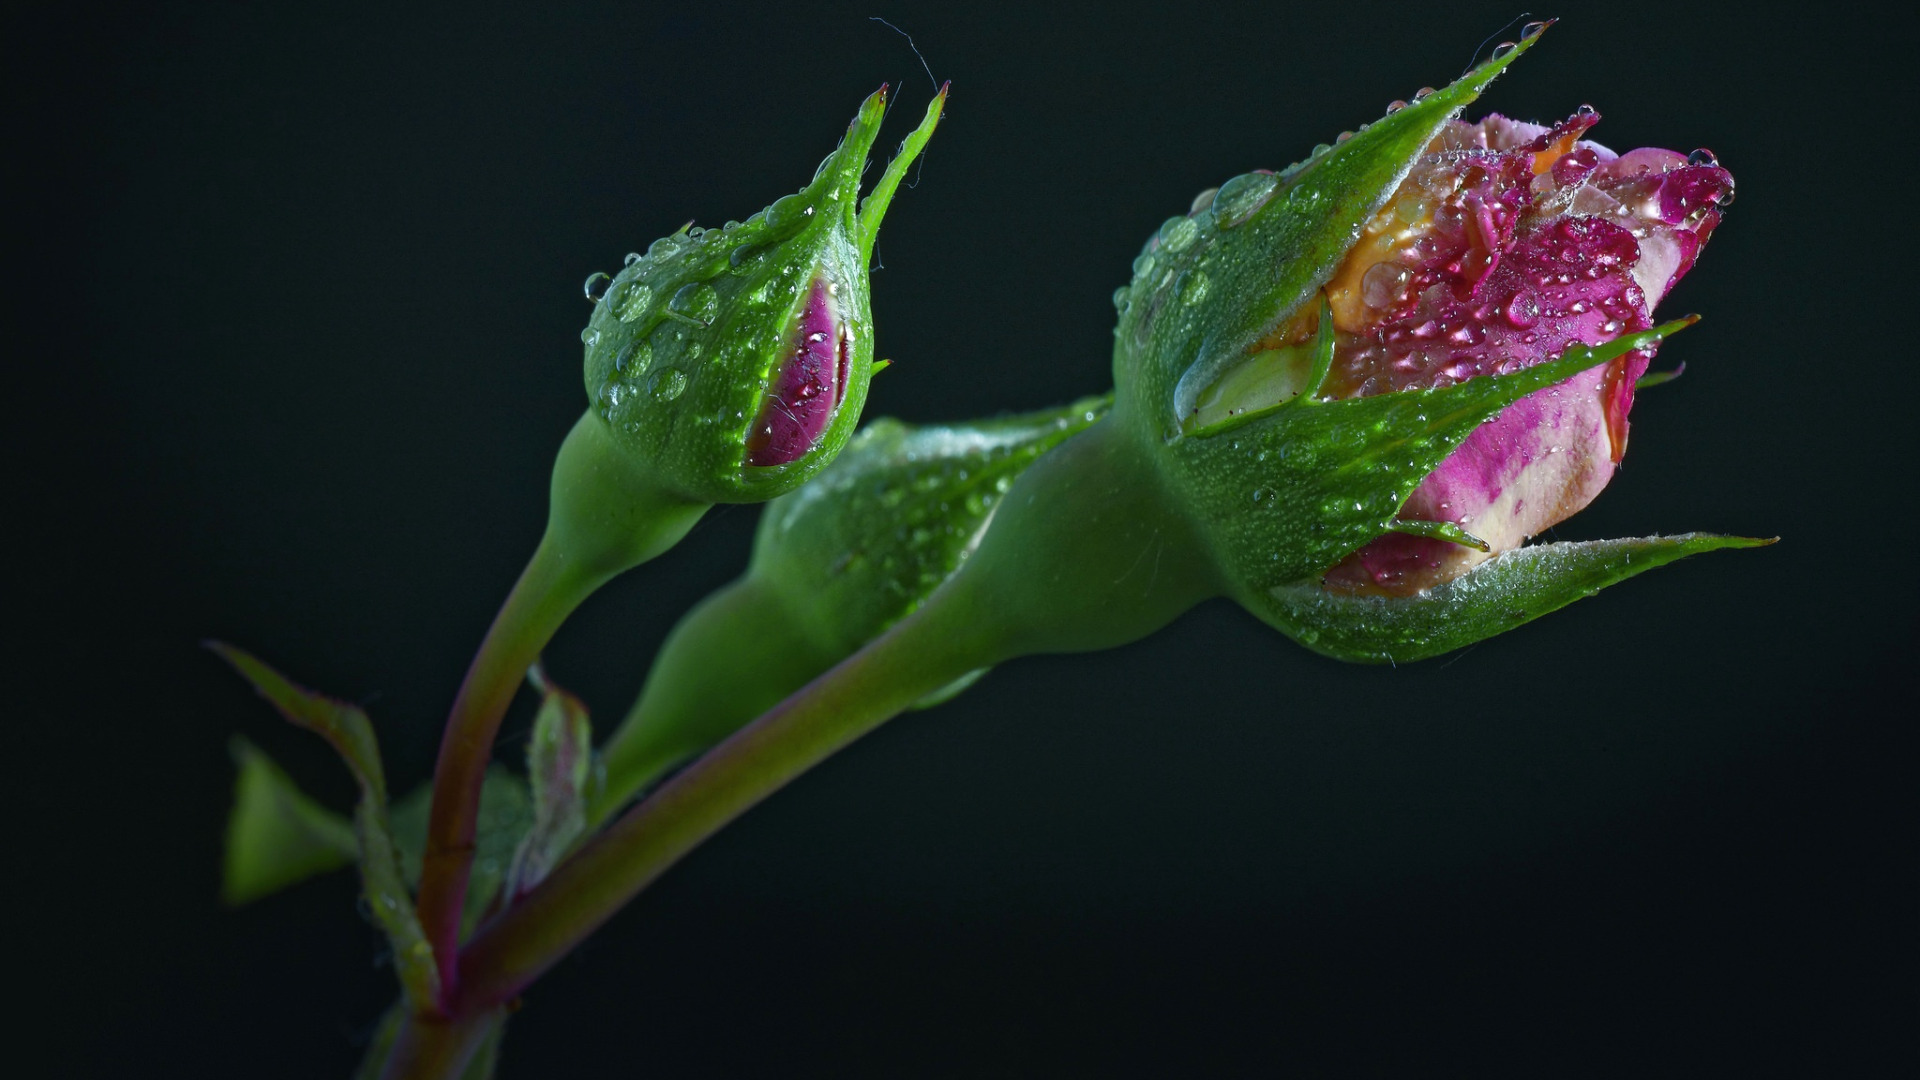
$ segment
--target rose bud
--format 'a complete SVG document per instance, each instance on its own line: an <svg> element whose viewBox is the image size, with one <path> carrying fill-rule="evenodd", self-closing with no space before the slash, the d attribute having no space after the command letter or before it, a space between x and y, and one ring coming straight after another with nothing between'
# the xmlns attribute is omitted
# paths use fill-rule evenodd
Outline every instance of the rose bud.
<svg viewBox="0 0 1920 1080"><path fill-rule="evenodd" d="M793 489L832 459L855 429L875 357L867 271L878 229L904 172L929 137L944 104L944 89L863 204L859 196L862 173L886 109L886 88L867 99L838 149L824 160L809 185L745 219L716 229L685 228L632 256L617 276L595 275L587 284L596 309L581 338L586 344L585 376L593 412L618 454L645 461L661 482L699 502L761 501Z"/></svg>
<svg viewBox="0 0 1920 1080"><path fill-rule="evenodd" d="M982 656L1103 648L1140 638L1206 597L1225 594L1311 648L1356 661L1413 660L1477 641L1683 554L1755 542L1704 534L1514 552L1526 537L1586 504L1606 481L1623 445L1632 389L1656 343L1692 321L1651 325L1652 306L1691 265L1732 185L1717 163L1649 150L1618 157L1580 139L1595 118L1585 112L1550 130L1494 118L1471 126L1453 118L1545 28L1537 25L1445 90L1424 92L1280 173L1254 172L1231 180L1161 226L1136 259L1132 283L1115 292L1115 405L1108 417L1028 469L951 589L1005 622Z"/></svg>
<svg viewBox="0 0 1920 1080"><path fill-rule="evenodd" d="M867 267L880 224L907 168L930 138L945 103L942 89L865 199L859 198L863 169L886 112L885 87L865 101L845 137L804 188L743 221L707 231L686 227L631 256L618 275L592 274L584 287L595 310L582 334L589 408L566 436L553 467L546 533L484 639L450 711L437 764L422 865L419 909L443 976L450 976L472 868L486 765L496 733L524 673L578 603L612 578L672 548L713 503L762 502L794 489L831 461L854 431L874 365Z"/></svg>
<svg viewBox="0 0 1920 1080"><path fill-rule="evenodd" d="M769 503L760 520L750 566L742 577L714 593L684 616L660 650L639 700L603 750L604 780L593 817L603 817L677 764L702 752L906 616L966 560L1013 481L1035 460L1106 413L1107 399L1089 399L1056 409L963 424L913 426L885 417L868 424L829 468L800 490ZM983 672L975 669L920 702L926 706L956 694Z"/></svg>
<svg viewBox="0 0 1920 1080"><path fill-rule="evenodd" d="M1622 156L1581 138L1599 117L1586 107L1551 129L1491 116L1474 125L1422 112L1465 104L1458 85L1390 115L1279 178L1232 181L1199 213L1163 228L1143 258L1165 264L1181 236L1193 233L1192 254L1159 273L1207 275L1208 234L1235 227L1247 189L1269 190L1272 240L1253 238L1252 253L1299 250L1317 270L1304 281L1326 298L1238 337L1202 337L1197 362L1174 391L1182 423L1171 455L1252 484L1244 498L1269 504L1274 519L1261 526L1259 508L1235 515L1257 550L1235 552L1248 605L1268 614L1279 589L1299 595L1280 575L1246 564L1262 557L1338 593L1418 597L1582 509L1604 487L1624 451L1633 392L1654 351L1652 308L1690 268L1732 194L1733 180L1709 154L1640 149ZM1322 534L1366 521L1380 532L1322 573L1259 545L1301 526ZM1392 419L1395 406L1358 413L1323 432L1335 446L1314 446L1313 405L1391 398L1417 404L1409 423ZM1544 366L1556 371L1551 383L1507 382L1509 393L1479 394L1467 427L1443 434L1433 428L1447 406ZM1301 486L1298 465L1276 467L1263 488L1259 468L1219 467L1237 444L1262 457L1310 458L1324 477ZM1407 161L1408 135L1426 137L1422 150ZM1532 560L1533 578L1545 588L1547 562ZM1321 497L1320 512L1299 503L1308 490ZM1392 465L1369 457L1418 450ZM1353 446L1352 461L1338 461L1340 442ZM1414 468L1424 472L1410 493L1403 490ZM1289 616L1282 629L1312 631ZM1157 292L1141 298L1148 305L1168 303ZM1475 620L1454 612L1462 632ZM1340 187L1315 180L1340 173ZM1309 543L1317 562L1328 547Z"/></svg>

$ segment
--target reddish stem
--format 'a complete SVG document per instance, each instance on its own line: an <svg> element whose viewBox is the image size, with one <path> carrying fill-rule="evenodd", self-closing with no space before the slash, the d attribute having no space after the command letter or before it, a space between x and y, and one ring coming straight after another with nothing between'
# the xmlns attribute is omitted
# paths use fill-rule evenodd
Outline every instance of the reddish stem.
<svg viewBox="0 0 1920 1080"><path fill-rule="evenodd" d="M582 573L543 540L496 617L461 686L450 713L437 760L417 908L440 970L443 997L451 995L457 970L458 935L474 850L479 797L499 726L527 671L568 615L610 575Z"/></svg>

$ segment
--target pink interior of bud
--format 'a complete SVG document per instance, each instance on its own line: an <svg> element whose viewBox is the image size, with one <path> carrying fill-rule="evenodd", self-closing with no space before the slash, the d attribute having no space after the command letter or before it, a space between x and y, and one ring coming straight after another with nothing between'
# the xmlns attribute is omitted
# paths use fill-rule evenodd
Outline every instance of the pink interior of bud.
<svg viewBox="0 0 1920 1080"><path fill-rule="evenodd" d="M1598 117L1586 109L1551 129L1491 115L1476 124L1453 122L1437 137L1327 286L1338 336L1335 365L1322 394L1340 398L1440 386L1485 374L1510 372L1556 358L1574 343L1598 345L1649 326L1654 306L1690 267L1719 218L1718 200L1732 191L1732 178L1712 161L1651 148L1620 155L1580 138ZM1586 506L1605 486L1625 449L1633 383L1646 369L1651 353L1642 350L1515 403L1471 436L1421 484L1400 514L1403 519L1453 522L1501 552ZM1408 594L1445 582L1491 555L1443 541L1391 534L1361 549L1327 574L1328 586L1350 591ZM1279 332L1291 339L1311 331L1300 323Z"/></svg>
<svg viewBox="0 0 1920 1080"><path fill-rule="evenodd" d="M814 279L785 358L769 384L761 412L750 431L746 445L748 466L784 465L806 455L826 429L846 391L851 360L851 331L837 320L831 288L823 278Z"/></svg>

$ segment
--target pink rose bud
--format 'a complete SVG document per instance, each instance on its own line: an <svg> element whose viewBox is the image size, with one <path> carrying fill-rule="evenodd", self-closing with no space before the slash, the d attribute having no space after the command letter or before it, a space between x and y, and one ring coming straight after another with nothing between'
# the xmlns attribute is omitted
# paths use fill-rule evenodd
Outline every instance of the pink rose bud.
<svg viewBox="0 0 1920 1080"><path fill-rule="evenodd" d="M1587 106L1551 129L1491 114L1477 123L1449 122L1367 226L1326 289L1337 334L1335 360L1320 397L1338 399L1450 385L1476 376L1516 371L1560 356L1570 345L1599 345L1651 326L1654 307L1693 264L1734 191L1733 179L1709 153L1640 149L1620 156L1582 137L1599 116ZM1625 451L1634 387L1652 359L1650 346L1521 399L1478 429L1421 483L1398 517L1451 524L1485 544L1484 549L1426 536L1389 532L1348 557L1325 574L1325 585L1337 591L1407 595L1441 584L1581 510L1604 488ZM1310 309L1275 333L1264 348L1304 347L1314 335L1316 313Z"/></svg>

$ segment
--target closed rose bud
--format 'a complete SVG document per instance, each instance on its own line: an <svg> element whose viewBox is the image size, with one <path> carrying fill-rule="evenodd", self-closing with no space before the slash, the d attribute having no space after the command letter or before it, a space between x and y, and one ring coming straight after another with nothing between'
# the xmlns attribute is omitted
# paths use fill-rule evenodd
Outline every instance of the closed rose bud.
<svg viewBox="0 0 1920 1080"><path fill-rule="evenodd" d="M618 275L590 277L587 291L596 308L581 338L586 344L585 378L593 412L617 454L643 463L659 483L699 503L760 501L791 490L832 459L856 426L874 361L868 270L876 234L897 185L937 122L946 93L941 91L864 203L860 197L861 178L887 106L884 88L866 101L839 147L822 162L810 184L741 221L706 230L689 226L633 255Z"/></svg>

